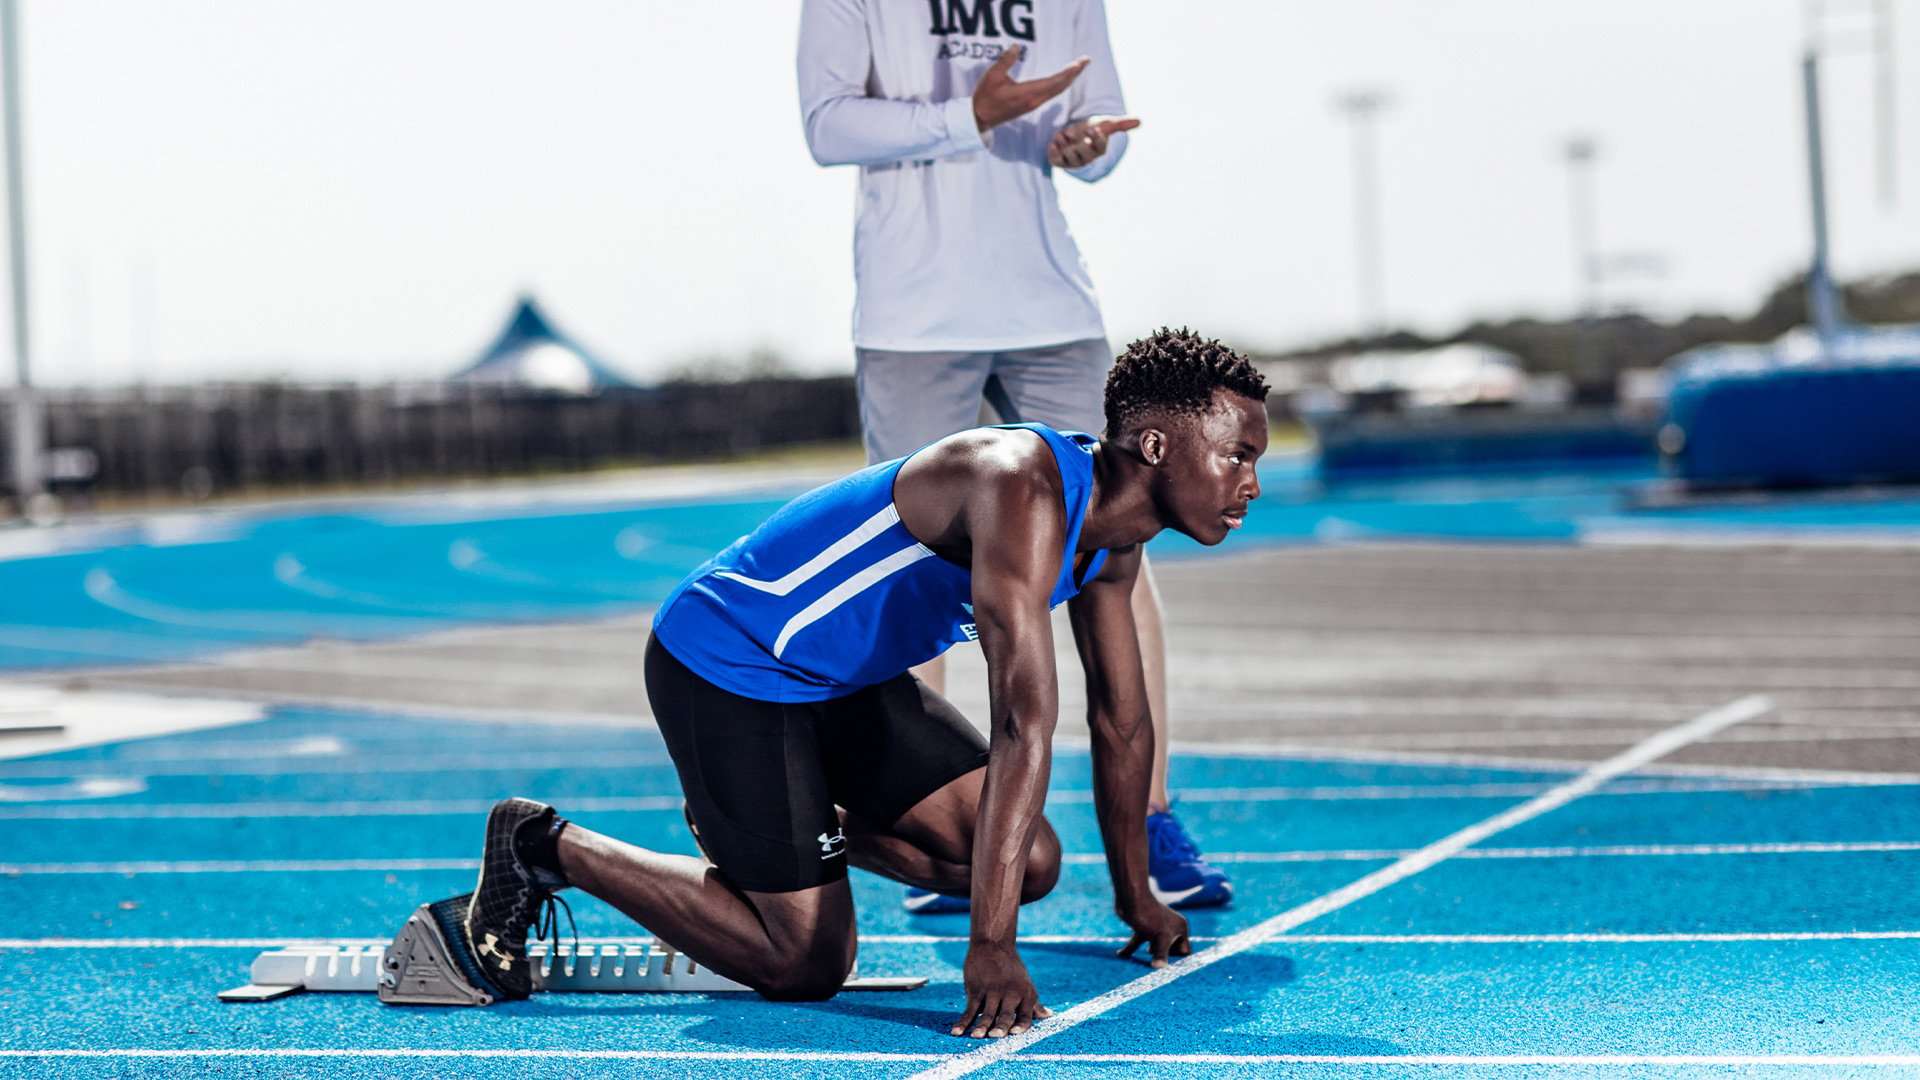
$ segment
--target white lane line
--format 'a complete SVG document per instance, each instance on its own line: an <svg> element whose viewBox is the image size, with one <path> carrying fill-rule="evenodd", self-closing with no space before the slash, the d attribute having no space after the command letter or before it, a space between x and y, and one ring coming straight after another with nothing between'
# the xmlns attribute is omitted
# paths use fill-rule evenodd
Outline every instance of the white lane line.
<svg viewBox="0 0 1920 1080"><path fill-rule="evenodd" d="M250 767L237 760L232 768L208 769L195 762L141 761L126 769L112 759L82 762L60 761L8 762L0 766L0 780L66 778L81 770L93 775L129 775L145 777L275 777L347 774L408 774L456 772L523 773L550 770L573 774L667 766L672 762L666 752L612 753L583 750L535 755L515 750L493 753L472 753L438 756L405 754L266 760Z"/></svg>
<svg viewBox="0 0 1920 1080"><path fill-rule="evenodd" d="M1249 928L1167 967L1156 969L1113 990L1054 1015L1022 1033L1005 1037L917 1075L913 1080L947 1080L971 1074L1047 1038L1060 1034L1175 980L1256 947L1271 938L1369 896L1452 857L1472 845L1571 802L1613 778L1772 708L1771 700L1760 694L1737 700L1656 735L1594 766L1550 791L1443 838L1345 886Z"/></svg>
<svg viewBox="0 0 1920 1080"><path fill-rule="evenodd" d="M613 1050L475 1049L415 1048L269 1048L179 1049L130 1048L112 1049L0 1049L0 1058L69 1058L92 1059L137 1058L178 1059L217 1058L263 1058L376 1059L407 1058L612 1060L759 1061L898 1062L933 1062L947 1055L872 1052L736 1051Z"/></svg>
<svg viewBox="0 0 1920 1080"><path fill-rule="evenodd" d="M487 800L419 800L413 801L317 802L251 802L133 805L72 805L8 808L0 808L0 820L21 819L94 820L284 818L333 818L413 816L455 816L485 814L494 803ZM569 799L562 804L569 813L680 811L681 796L651 796Z"/></svg>
<svg viewBox="0 0 1920 1080"><path fill-rule="evenodd" d="M1773 854L1812 854L1920 851L1920 841L1874 841L1828 842L1800 842L1634 845L1598 845L1510 848L1473 848L1460 852L1454 857L1469 860L1537 859L1608 857L1706 856ZM1328 861L1380 861L1404 858L1414 853L1413 849L1339 850L1262 852L1221 852L1207 855L1208 861L1231 864L1323 862ZM1067 863L1105 864L1104 855L1093 853L1072 853L1063 857Z"/></svg>
<svg viewBox="0 0 1920 1080"><path fill-rule="evenodd" d="M1842 1066L1901 1067L1920 1065L1920 1054L1851 1055L1791 1054L1762 1055L1658 1054L1624 1055L1465 1055L1461 1054L1341 1055L1119 1054L1024 1054L1022 1060L1053 1063L1214 1064L1227 1065L1371 1065L1417 1067L1446 1066L1673 1066L1685 1065L1756 1066Z"/></svg>
<svg viewBox="0 0 1920 1080"><path fill-rule="evenodd" d="M480 861L474 858L451 859L235 860L83 862L0 864L0 876L55 875L93 875L271 873L392 872L450 871L479 869Z"/></svg>
<svg viewBox="0 0 1920 1080"><path fill-rule="evenodd" d="M1722 932L1715 933L1426 934L1384 935L1373 934L1277 935L1265 942L1270 945L1478 945L1858 942L1920 940L1920 930L1895 931ZM269 937L202 938L140 938L96 939L56 937L0 939L0 950L237 949L269 949L307 947L362 947L388 945L388 938L291 938ZM861 945L908 945L919 946L965 944L971 939L963 935L876 934L859 936ZM1020 944L1059 945L1104 945L1125 943L1126 937L1090 935L1021 935ZM626 945L654 940L647 937L582 937L578 939L581 945ZM1223 940L1217 937L1196 936L1191 939L1196 944Z"/></svg>
<svg viewBox="0 0 1920 1080"><path fill-rule="evenodd" d="M1212 787L1179 788L1177 796L1180 803L1217 802L1234 803L1264 801L1381 801L1527 797L1549 791L1558 781L1496 782L1449 784ZM1618 780L1593 793L1594 797L1687 793L1797 790L1823 786L1820 780L1645 778ZM1070 790L1051 793L1047 802L1063 804L1092 804L1091 790ZM1835 786L1908 786L1915 778L1898 778L1885 783L1849 783Z"/></svg>
<svg viewBox="0 0 1920 1080"><path fill-rule="evenodd" d="M505 1048L501 1049L406 1048L56 1049L0 1049L0 1059L398 1059L667 1060L697 1062L901 1062L924 1063L965 1061L970 1055L844 1051L681 1051L660 1049L594 1050ZM1800 1066L1909 1067L1920 1065L1920 1054L1592 1054L1526 1054L1504 1055L1431 1054L1378 1055L1088 1054L1032 1054L1022 1060L1059 1064L1315 1065L1440 1066Z"/></svg>
<svg viewBox="0 0 1920 1080"><path fill-rule="evenodd" d="M1291 743L1209 742L1174 740L1171 747L1176 757L1221 757L1261 760L1307 760L1379 765L1431 765L1529 772L1581 773L1594 763L1586 760L1530 756L1322 746ZM1644 775L1750 779L1844 785L1920 784L1920 773L1779 768L1766 766L1651 763L1636 771ZM1059 736L1056 745L1088 749L1091 742L1085 737Z"/></svg>
<svg viewBox="0 0 1920 1080"><path fill-rule="evenodd" d="M476 858L410 859L213 860L21 863L0 863L0 878L34 875L268 873L397 872L476 870L480 864ZM1468 849L1453 857L1465 860L1550 859L1601 857L1654 857L1885 853L1920 851L1920 841L1821 842L1813 841L1679 845L1611 845ZM1227 865L1398 860L1417 854L1417 849L1354 849L1342 850L1259 852L1220 852L1207 855L1210 861ZM1068 853L1062 859L1068 865L1105 865L1105 856L1097 853Z"/></svg>
<svg viewBox="0 0 1920 1080"><path fill-rule="evenodd" d="M1653 724L1629 728L1531 729L1450 732L1426 734L1391 734L1332 737L1310 745L1333 749L1456 749L1524 747L1568 748L1621 746L1635 742L1657 728ZM1911 732L1864 725L1834 725L1821 727L1791 726L1761 728L1728 734L1727 743L1806 743L1878 740L1899 740L1913 738Z"/></svg>
<svg viewBox="0 0 1920 1080"><path fill-rule="evenodd" d="M484 800L416 800L412 801L184 803L0 807L0 820L216 819L254 818L454 816L485 813L493 804ZM1508 798L1540 794L1553 786L1546 783L1489 783L1450 785L1207 788L1182 791L1181 803L1296 801L1376 801ZM1920 786L1920 776L1900 776L1879 780L1783 779L1619 780L1591 794L1595 798L1669 794L1809 790L1821 788ZM680 796L651 796L568 798L561 803L569 813L679 811ZM88 799L135 793L135 787L122 792L108 790L106 785L132 784L136 781L94 777L77 783L92 785ZM1058 791L1049 796L1049 805L1091 805L1091 791ZM19 790L22 799L40 787L9 789L0 781L0 805L9 801L8 790ZM1382 857L1396 858L1407 852L1397 850Z"/></svg>

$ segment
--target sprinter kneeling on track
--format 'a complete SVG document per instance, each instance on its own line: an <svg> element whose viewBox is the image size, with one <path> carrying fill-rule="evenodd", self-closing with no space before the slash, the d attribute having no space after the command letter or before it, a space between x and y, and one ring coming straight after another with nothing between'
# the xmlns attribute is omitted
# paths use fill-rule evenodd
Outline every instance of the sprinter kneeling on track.
<svg viewBox="0 0 1920 1080"><path fill-rule="evenodd" d="M568 822L542 803L509 798L489 814L481 873L466 920L467 943L503 999L528 996L527 938L552 892L570 885L606 901L700 963L777 1001L830 998L849 976L857 946L848 864L918 887L972 898L972 935L964 966L966 1005L951 1034L992 1037L1021 1033L1047 1011L1016 949L1018 905L1044 897L1060 875L1061 844L1043 815L1059 696L1049 609L1065 601L1086 675L1096 808L1120 917L1133 933L1122 957L1146 944L1155 967L1190 952L1187 921L1151 893L1144 823L1154 742L1130 601L1144 542L1168 527L1212 546L1238 527L1259 489L1255 463L1267 445L1266 382L1241 355L1188 332L1164 330L1128 347L1105 386L1105 439L1028 424L968 430L803 495L694 572L660 606L644 665L651 706L683 784L687 817L707 861L646 850ZM979 640L990 673L990 738L984 741L949 703L907 672L962 640Z"/></svg>

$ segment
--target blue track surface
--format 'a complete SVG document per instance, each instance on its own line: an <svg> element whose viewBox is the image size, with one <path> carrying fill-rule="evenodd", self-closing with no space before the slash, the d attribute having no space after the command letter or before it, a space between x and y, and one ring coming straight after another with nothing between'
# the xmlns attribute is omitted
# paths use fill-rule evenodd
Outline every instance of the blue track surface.
<svg viewBox="0 0 1920 1080"><path fill-rule="evenodd" d="M0 763L0 818L12 826L0 863L0 898L12 916L0 960L0 1068L8 1076L770 1076L842 1080L913 1075L968 1047L941 1034L958 1006L966 920L905 916L897 887L856 873L864 972L928 975L921 991L779 1006L740 996L555 995L485 1010L388 1010L364 995L310 995L260 1007L216 1003L266 943L309 938L386 939L415 904L469 888L484 808L507 793L544 797L591 826L651 846L690 853L673 774L656 736L644 731L278 708L260 723ZM977 1074L993 1078L1168 1077L1920 1075L1920 787L1772 786L1731 778L1627 777L1374 894L1116 1007ZM778 498L479 515L373 507L345 514L211 517L160 542L139 529L51 557L0 561L0 671L181 660L320 637L366 641L473 623L578 618L643 610L700 560L765 517ZM1202 946L1314 899L1567 779L1563 772L1185 754L1174 762L1184 821L1238 883L1237 906L1192 916ZM1795 500L1628 513L1618 493L1644 473L1383 481L1323 490L1300 461L1267 470L1267 496L1228 547L1363 537L1572 542L1616 531L1920 532L1920 496ZM1055 894L1023 912L1024 957L1054 1009L1090 1001L1146 971L1110 955L1118 929L1097 848L1085 754L1061 751L1048 812L1074 855ZM612 910L584 897L574 904L583 937L639 933ZM125 794L73 800L76 782L106 778ZM1155 550L1171 559L1200 553L1192 543L1168 537Z"/></svg>
<svg viewBox="0 0 1920 1080"><path fill-rule="evenodd" d="M134 527L87 549L37 558L0 560L0 671L184 661L245 647L294 644L311 639L374 640L475 623L577 619L639 610L658 601L694 566L766 518L784 499L757 497L695 503L624 505L563 513L502 511L486 516L384 506L318 516L224 516L170 530L163 544ZM1829 538L1866 534L1920 536L1920 491L1843 496L1810 496L1660 510L1627 511L1622 492L1654 478L1646 469L1366 481L1326 488L1315 479L1308 458L1282 458L1263 467L1266 493L1223 551L1260 543L1307 543L1360 539L1424 539L1567 543L1625 532L1670 535L1809 534ZM1153 542L1156 558L1194 557L1208 550L1171 533Z"/></svg>
<svg viewBox="0 0 1920 1080"><path fill-rule="evenodd" d="M939 1033L958 1006L965 918L905 916L897 887L856 872L864 971L929 975L926 989L785 1006L741 996L554 995L485 1010L391 1010L366 995L312 995L255 1007L216 1003L268 938L386 938L414 904L468 888L484 806L505 793L538 794L593 826L662 849L690 852L669 767L652 732L424 719L288 707L255 724L0 764L8 790L96 776L136 780L146 790L104 800L13 802L0 895L12 917L0 962L0 1049L212 1052L211 1056L11 1058L0 1069L17 1076L395 1075L418 1067L365 1052L514 1050L553 1057L432 1060L426 1075L906 1077L967 1046ZM1920 789L1830 787L1718 790L1712 778L1639 778L1618 782L1394 886L1091 1020L979 1075L993 1077L1162 1076L1651 1075L1648 1056L1711 1055L1720 1063L1662 1063L1657 1075L1903 1075L1920 1066L1870 1066L1860 1055L1912 1055L1920 1029L1920 929L1912 914L1920 866ZM1341 886L1397 857L1566 778L1561 772L1183 755L1174 776L1192 832L1236 874L1241 900L1229 910L1193 914L1194 933L1218 939ZM1056 894L1022 913L1029 968L1055 1009L1091 999L1146 970L1109 956L1116 931L1088 797L1085 755L1063 752L1049 813L1076 854ZM574 901L582 936L625 936L639 931L596 900ZM232 1051L350 1051L330 1058L219 1056ZM1524 1064L1536 1056L1599 1055L1592 1066ZM900 1060L840 1060L850 1052L912 1055ZM1301 1055L1338 1061L1276 1062L1246 1056ZM1790 1065L1781 1055L1814 1055L1819 1065ZM1430 935L1517 935L1512 941Z"/></svg>

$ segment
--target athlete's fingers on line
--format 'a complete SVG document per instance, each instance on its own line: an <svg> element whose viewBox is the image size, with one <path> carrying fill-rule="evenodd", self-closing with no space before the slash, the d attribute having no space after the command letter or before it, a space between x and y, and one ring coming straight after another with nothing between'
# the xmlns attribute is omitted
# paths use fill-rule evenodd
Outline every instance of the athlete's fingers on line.
<svg viewBox="0 0 1920 1080"><path fill-rule="evenodd" d="M980 998L974 998L969 1000L965 1009L950 1031L950 1035L959 1036L966 1034L967 1027L980 1011L984 1003Z"/></svg>
<svg viewBox="0 0 1920 1080"><path fill-rule="evenodd" d="M1125 946L1116 951L1116 957L1126 958L1132 955L1147 939L1145 935L1136 930L1130 938Z"/></svg>
<svg viewBox="0 0 1920 1080"><path fill-rule="evenodd" d="M1174 955L1181 956L1189 956L1192 952L1190 937L1185 934L1181 934L1177 939L1172 950Z"/></svg>
<svg viewBox="0 0 1920 1080"><path fill-rule="evenodd" d="M985 1001L982 1009L970 1034L972 1038L985 1038L991 1024L1000 1012L1000 1000L996 998L990 998Z"/></svg>
<svg viewBox="0 0 1920 1080"><path fill-rule="evenodd" d="M994 1018L994 1022L988 1033L989 1038L1001 1038L1008 1034L1018 1022L1021 1007L1023 1003L1016 999L1004 1001L1001 1008Z"/></svg>

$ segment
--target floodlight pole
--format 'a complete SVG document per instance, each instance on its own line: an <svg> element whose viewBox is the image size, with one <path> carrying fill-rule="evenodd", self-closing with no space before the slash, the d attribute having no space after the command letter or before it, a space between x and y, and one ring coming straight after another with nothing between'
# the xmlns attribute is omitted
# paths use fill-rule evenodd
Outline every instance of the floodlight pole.
<svg viewBox="0 0 1920 1080"><path fill-rule="evenodd" d="M1382 237L1377 154L1374 125L1377 114L1389 104L1389 96L1378 90L1360 90L1341 95L1334 105L1350 121L1352 137L1355 226L1355 256L1360 308L1365 331L1372 334L1383 333L1386 327L1384 292L1382 281Z"/></svg>
<svg viewBox="0 0 1920 1080"><path fill-rule="evenodd" d="M1806 286L1809 319L1825 351L1830 349L1844 321L1841 302L1831 275L1819 94L1818 49L1809 47L1803 59L1803 81L1814 249Z"/></svg>
<svg viewBox="0 0 1920 1080"><path fill-rule="evenodd" d="M14 493L24 517L31 501L43 491L41 418L31 376L27 270L19 83L19 57L16 0L0 0L0 81L0 98L3 98L13 335L17 377L14 397L11 456Z"/></svg>
<svg viewBox="0 0 1920 1080"><path fill-rule="evenodd" d="M1571 233L1580 313L1584 318L1598 314L1600 306L1599 287L1601 273L1597 242L1597 209L1595 163L1598 151L1594 140L1584 135L1567 140L1564 151L1569 171Z"/></svg>
<svg viewBox="0 0 1920 1080"><path fill-rule="evenodd" d="M1897 138L1896 105L1894 17L1892 0L1877 0L1875 7L1875 34L1877 109L1879 124L1877 143L1879 194L1883 210L1892 211L1897 205L1898 142Z"/></svg>

